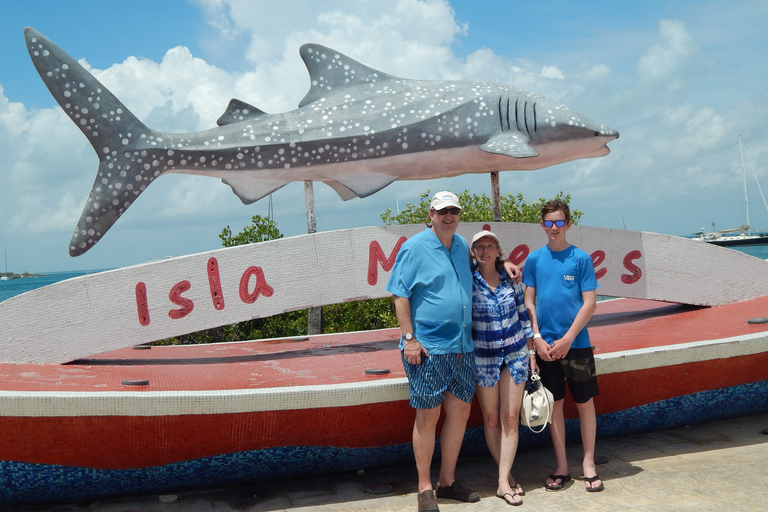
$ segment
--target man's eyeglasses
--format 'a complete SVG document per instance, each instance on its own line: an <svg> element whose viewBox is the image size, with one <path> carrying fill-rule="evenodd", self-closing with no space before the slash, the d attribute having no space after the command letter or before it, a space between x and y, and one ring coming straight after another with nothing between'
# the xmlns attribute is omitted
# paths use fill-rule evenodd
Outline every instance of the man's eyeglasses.
<svg viewBox="0 0 768 512"><path fill-rule="evenodd" d="M553 227L553 225L554 225L559 228L563 228L565 225L567 221L565 220L544 220L543 223L544 227L549 228Z"/></svg>
<svg viewBox="0 0 768 512"><path fill-rule="evenodd" d="M447 213L451 213L453 215L458 215L461 213L461 209L456 207L451 207L453 208L446 208L438 210L435 210L438 215L443 216L447 214Z"/></svg>

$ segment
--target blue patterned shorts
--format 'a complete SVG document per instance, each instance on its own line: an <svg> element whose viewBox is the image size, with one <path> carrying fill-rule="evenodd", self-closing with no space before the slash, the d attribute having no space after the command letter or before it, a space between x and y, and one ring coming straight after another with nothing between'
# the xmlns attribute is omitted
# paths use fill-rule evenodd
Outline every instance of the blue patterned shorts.
<svg viewBox="0 0 768 512"><path fill-rule="evenodd" d="M454 353L433 355L426 357L422 357L422 363L417 365L408 363L400 352L409 385L411 407L418 409L429 409L437 407L442 404L445 391L449 392L464 402L471 403L475 388L475 360L473 352L461 354Z"/></svg>

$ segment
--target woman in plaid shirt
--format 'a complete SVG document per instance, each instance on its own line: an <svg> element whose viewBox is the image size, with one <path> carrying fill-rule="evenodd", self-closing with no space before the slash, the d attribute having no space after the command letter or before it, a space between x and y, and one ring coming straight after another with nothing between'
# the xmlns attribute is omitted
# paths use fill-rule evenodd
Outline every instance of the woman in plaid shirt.
<svg viewBox="0 0 768 512"><path fill-rule="evenodd" d="M496 495L511 505L520 505L525 492L510 474L518 444L519 413L523 392L528 376L529 366L536 371L536 361L533 349L531 324L525 307L522 286L513 282L502 267L501 250L497 236L489 231L481 231L473 236L471 244L472 255L476 263L473 270L472 333L475 347L476 371L476 393L483 412L485 437L489 449L499 468L499 481Z"/></svg>

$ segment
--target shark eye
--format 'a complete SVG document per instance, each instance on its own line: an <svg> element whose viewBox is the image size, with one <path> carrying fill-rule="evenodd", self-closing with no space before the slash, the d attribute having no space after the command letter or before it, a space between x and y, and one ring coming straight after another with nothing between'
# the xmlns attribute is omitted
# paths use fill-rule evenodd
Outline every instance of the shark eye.
<svg viewBox="0 0 768 512"><path fill-rule="evenodd" d="M600 132L596 132L598 131L594 132L595 137L596 136L600 136Z"/></svg>

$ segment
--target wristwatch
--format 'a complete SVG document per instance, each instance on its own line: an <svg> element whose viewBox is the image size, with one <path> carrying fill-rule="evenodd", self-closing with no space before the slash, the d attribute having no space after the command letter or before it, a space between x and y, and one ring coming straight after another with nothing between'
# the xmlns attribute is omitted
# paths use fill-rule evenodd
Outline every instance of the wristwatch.
<svg viewBox="0 0 768 512"><path fill-rule="evenodd" d="M415 338L414 337L412 333L405 333L404 335L404 339L407 341L411 341Z"/></svg>

